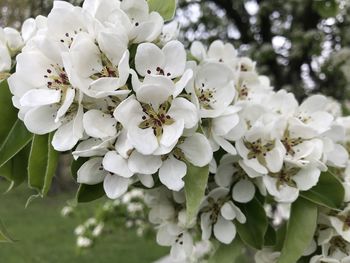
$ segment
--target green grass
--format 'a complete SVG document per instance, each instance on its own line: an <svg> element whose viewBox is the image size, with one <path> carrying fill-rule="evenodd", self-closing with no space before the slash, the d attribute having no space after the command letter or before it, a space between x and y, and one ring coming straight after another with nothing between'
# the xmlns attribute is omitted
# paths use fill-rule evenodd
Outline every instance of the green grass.
<svg viewBox="0 0 350 263"><path fill-rule="evenodd" d="M101 263L150 263L167 253L167 249L156 245L154 237L146 238L138 238L134 230L128 230L122 227L118 228L113 232L105 235L100 239L96 243L92 248L82 251L77 250L75 244L76 240L73 232L75 227L80 223L82 223L82 219L76 218L61 218L60 211L67 201L73 198L74 193L68 194L63 194L36 200L26 209L24 207L27 199L32 193L24 187L20 187L5 195L0 195L0 217L13 238L18 241L10 244L6 243L0 243L0 263L88 263L92 262ZM93 214L95 202L87 205L83 205L80 209L88 216ZM4 192L6 188L5 181L0 181L0 193Z"/></svg>

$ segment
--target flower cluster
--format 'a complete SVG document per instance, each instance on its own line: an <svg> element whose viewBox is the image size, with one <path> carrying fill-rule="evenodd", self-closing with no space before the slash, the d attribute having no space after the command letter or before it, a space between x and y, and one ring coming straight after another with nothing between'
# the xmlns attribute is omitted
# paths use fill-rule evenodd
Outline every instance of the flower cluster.
<svg viewBox="0 0 350 263"><path fill-rule="evenodd" d="M147 220L148 209L144 201L145 196L143 190L134 188L130 190L119 199L106 201L95 210L95 214L90 217L76 227L73 233L76 235L77 239L76 243L78 248L88 248L93 246L104 233L109 233L112 227L114 231L115 226L123 226L129 229L135 229L138 236L141 237L147 234L151 229L151 227ZM80 213L81 213L80 209L73 203L71 203L61 209L61 215L64 217L81 217Z"/></svg>
<svg viewBox="0 0 350 263"><path fill-rule="evenodd" d="M150 12L147 1L131 0L86 0L81 8L57 0L48 17L31 20L31 33L21 53L17 57L16 71L8 80L14 104L19 110L19 116L30 132L41 135L54 132L52 144L56 151L72 151L74 158L88 158L79 170L77 180L80 184L93 185L103 183L104 191L109 198L116 199L124 195L132 183L150 189L145 202L150 206L149 221L157 226L157 241L160 245L171 246L171 255L177 262L192 257L197 226L201 226L201 240L216 240L229 245L236 237L236 225L245 223L247 219L240 206L252 201L256 195L271 196L276 202L293 203L302 191L307 191L317 184L321 173L330 167L345 168L348 161L348 153L344 146L346 141L345 124L332 112L331 102L323 95L314 95L299 104L294 95L283 90L276 92L266 77L258 74L253 61L246 57L241 57L231 44L215 41L207 48L199 42L194 42L188 54L182 43L177 40L177 24L165 24L160 13ZM185 177L190 167L209 167L210 173L205 196L199 209L197 221L188 222L186 215Z"/></svg>

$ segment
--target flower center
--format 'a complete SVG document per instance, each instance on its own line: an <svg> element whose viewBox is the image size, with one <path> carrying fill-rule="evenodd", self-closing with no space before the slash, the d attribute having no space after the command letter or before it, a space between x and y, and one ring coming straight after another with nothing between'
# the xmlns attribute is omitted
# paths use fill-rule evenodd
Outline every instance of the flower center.
<svg viewBox="0 0 350 263"><path fill-rule="evenodd" d="M246 99L248 97L249 93L248 87L247 87L245 83L240 84L242 85L238 85L238 98L242 100Z"/></svg>
<svg viewBox="0 0 350 263"><path fill-rule="evenodd" d="M300 144L304 141L301 137L295 138L291 138L289 133L290 132L286 131L284 137L281 141L285 148L288 154L293 155L291 156L295 155L295 150L292 148Z"/></svg>
<svg viewBox="0 0 350 263"><path fill-rule="evenodd" d="M68 88L73 88L70 83L69 79L64 67L59 66L61 65L55 64L57 65L51 64L49 68L47 70L45 75L44 76L45 79L47 79L47 87L50 89L60 90L61 92L61 101L64 101L66 94Z"/></svg>
<svg viewBox="0 0 350 263"><path fill-rule="evenodd" d="M262 165L266 165L265 157L267 152L271 151L275 146L275 141L273 140L265 142L267 143L262 143L261 139L258 139L257 141L251 142L244 140L244 143L247 149L250 150L247 157L249 158L247 159L252 159L256 158Z"/></svg>
<svg viewBox="0 0 350 263"><path fill-rule="evenodd" d="M196 88L195 91L196 95L198 98L199 102L203 108L208 110L213 109L211 105L211 103L215 103L216 101L214 97L216 90L214 89L209 89L205 88L205 84L203 83L202 83L200 88Z"/></svg>
<svg viewBox="0 0 350 263"><path fill-rule="evenodd" d="M103 68L102 68L101 72L96 73L89 77L93 80L96 80L100 78L107 77L111 77L115 78L120 76L119 75L118 67L115 67L113 64L107 57L104 53L101 53L101 60Z"/></svg>
<svg viewBox="0 0 350 263"><path fill-rule="evenodd" d="M170 96L167 101L160 105L158 109L158 111L154 110L152 106L150 104L142 103L141 103L144 114L142 117L141 123L139 124L139 128L144 129L152 128L154 134L158 139L162 136L163 132L163 126L166 125L170 125L174 123L175 121L171 116L167 114L170 108L173 98L174 97Z"/></svg>
<svg viewBox="0 0 350 263"><path fill-rule="evenodd" d="M349 251L347 249L347 244L345 240L339 236L334 236L329 242L330 246L329 251L329 255L332 255L337 249L344 253L345 254L349 255Z"/></svg>
<svg viewBox="0 0 350 263"><path fill-rule="evenodd" d="M274 173L269 173L269 177L270 176L277 179L276 185L277 189L279 189L284 185L288 185L288 186L296 188L297 186L293 178L299 171L299 169L297 168L291 168L289 169L284 166L280 172Z"/></svg>

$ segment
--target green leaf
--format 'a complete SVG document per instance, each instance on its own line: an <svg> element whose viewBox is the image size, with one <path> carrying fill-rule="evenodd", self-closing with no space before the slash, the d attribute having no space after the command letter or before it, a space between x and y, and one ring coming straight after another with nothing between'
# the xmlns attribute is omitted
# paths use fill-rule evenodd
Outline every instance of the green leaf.
<svg viewBox="0 0 350 263"><path fill-rule="evenodd" d="M172 20L175 15L176 7L176 0L148 0L148 3L150 11L155 11L159 13L164 19L166 21Z"/></svg>
<svg viewBox="0 0 350 263"><path fill-rule="evenodd" d="M244 255L245 250L244 246L237 236L234 241L230 244L228 245L220 244L214 253L208 261L208 263L242 263L241 259L240 261L240 257L243 253Z"/></svg>
<svg viewBox="0 0 350 263"><path fill-rule="evenodd" d="M274 247L274 251L281 251L283 247L283 245L285 238L287 230L287 224L286 222L279 226L279 227L276 232L276 243Z"/></svg>
<svg viewBox="0 0 350 263"><path fill-rule="evenodd" d="M317 206L313 203L300 197L297 201L292 204L291 211L291 215L287 226L287 230L280 258L279 257L278 263L295 263L303 254L310 244L313 238L316 229L317 221Z"/></svg>
<svg viewBox="0 0 350 263"><path fill-rule="evenodd" d="M99 183L101 184L93 185L89 185L81 184L78 190L76 197L77 202L80 203L85 203L93 201L105 196L105 192L103 187L103 183Z"/></svg>
<svg viewBox="0 0 350 263"><path fill-rule="evenodd" d="M15 187L19 186L23 181L25 181L28 175L27 168L30 149L30 145L27 145L26 147L0 168L0 176L1 176L7 179L7 180L11 182L11 184L7 192L14 188Z"/></svg>
<svg viewBox="0 0 350 263"><path fill-rule="evenodd" d="M11 238L4 225L1 220L0 223L0 243L11 243L15 241Z"/></svg>
<svg viewBox="0 0 350 263"><path fill-rule="evenodd" d="M12 127L7 136L2 143L0 147L0 167L4 165L5 164L24 148L32 139L33 135L27 130L22 121L18 120L17 120Z"/></svg>
<svg viewBox="0 0 350 263"><path fill-rule="evenodd" d="M42 135L43 136L35 135L32 142L32 146L29 158L28 173L28 183L30 187L38 191L38 193L41 197L45 196L48 192L51 186L52 178L54 177L58 161L59 154L53 148L51 144L52 138L52 134Z"/></svg>
<svg viewBox="0 0 350 263"><path fill-rule="evenodd" d="M0 145L2 145L12 127L18 118L17 117L17 111L14 107L12 103L12 95L9 89L7 81L2 81L0 84L0 112L3 114L0 114Z"/></svg>
<svg viewBox="0 0 350 263"><path fill-rule="evenodd" d="M252 247L258 249L262 249L264 242L264 237L267 230L268 224L267 216L263 207L259 201L255 197L251 202L244 204L238 205L245 216L246 216L247 220L245 224L236 223L237 231L239 235L243 242Z"/></svg>
<svg viewBox="0 0 350 263"><path fill-rule="evenodd" d="M268 225L267 230L265 234L264 241L264 246L272 247L276 245L277 240L276 240L277 238L275 229L269 224Z"/></svg>
<svg viewBox="0 0 350 263"><path fill-rule="evenodd" d="M319 205L327 207L333 209L339 209L343 203L345 192L343 187L341 183L336 176L335 176L330 172L325 172L321 174L318 184L316 186L305 192L301 192L300 195L304 198Z"/></svg>
<svg viewBox="0 0 350 263"><path fill-rule="evenodd" d="M209 175L209 166L201 167L197 167L187 162L187 173L184 179L185 183L186 208L187 212L187 221L189 225L196 219L199 209L201 203L204 197L208 179Z"/></svg>

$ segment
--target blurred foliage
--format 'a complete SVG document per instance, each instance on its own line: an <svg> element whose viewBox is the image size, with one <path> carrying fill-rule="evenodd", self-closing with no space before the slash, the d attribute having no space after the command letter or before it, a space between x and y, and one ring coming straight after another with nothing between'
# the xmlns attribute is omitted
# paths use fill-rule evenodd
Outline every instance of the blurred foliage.
<svg viewBox="0 0 350 263"><path fill-rule="evenodd" d="M206 1L194 0L180 0L176 18L181 24L183 29L181 39L188 47L193 40L200 40L207 44L218 38L232 43L237 47L242 55L249 55L258 62L259 73L268 75L276 89L286 89L295 93L298 98L302 99L309 94L321 92L342 101L349 98L350 94L349 86L350 72L348 65L349 51L346 47L350 47L350 35L347 31L350 27L350 0L344 0L210 0ZM0 8L1 12L0 25L8 25L19 27L21 21L30 16L49 13L53 0L0 0ZM81 4L82 0L69 0L75 4Z"/></svg>
<svg viewBox="0 0 350 263"><path fill-rule="evenodd" d="M188 44L196 38L208 43L217 38L229 41L240 48L241 54L249 55L257 61L259 72L268 75L276 89L286 89L295 93L298 98L302 99L309 94L321 92L334 97L339 100L349 99L350 93L349 85L350 71L348 66L349 50L342 50L346 47L350 47L350 36L348 32L350 25L350 1L345 0L227 0L192 1L181 0L178 18L184 26L183 38Z"/></svg>

